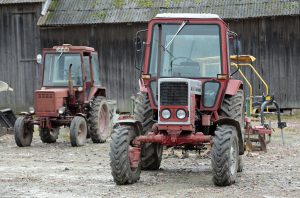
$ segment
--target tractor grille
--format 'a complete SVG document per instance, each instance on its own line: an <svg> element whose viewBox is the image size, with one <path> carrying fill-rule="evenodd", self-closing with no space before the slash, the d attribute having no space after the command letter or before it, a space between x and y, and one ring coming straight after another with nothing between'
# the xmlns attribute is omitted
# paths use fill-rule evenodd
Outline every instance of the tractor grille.
<svg viewBox="0 0 300 198"><path fill-rule="evenodd" d="M183 106L187 106L188 104L188 83L186 82L162 82L160 85L160 105L170 105Z"/></svg>
<svg viewBox="0 0 300 198"><path fill-rule="evenodd" d="M35 104L36 102L35 109L36 107L36 112L55 112L55 98L54 93L48 92L50 93L46 93L44 92L42 93L37 93L36 100Z"/></svg>

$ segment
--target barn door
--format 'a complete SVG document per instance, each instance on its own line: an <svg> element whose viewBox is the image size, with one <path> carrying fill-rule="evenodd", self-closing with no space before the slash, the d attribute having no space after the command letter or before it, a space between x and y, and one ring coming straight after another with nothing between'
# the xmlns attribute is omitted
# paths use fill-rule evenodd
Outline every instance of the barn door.
<svg viewBox="0 0 300 198"><path fill-rule="evenodd" d="M17 77L16 80L16 88L17 103L20 107L24 108L33 105L34 90L38 88L39 80L39 70L38 65L36 62L36 55L39 49L40 44L40 40L39 35L37 24L37 17L35 12L25 12L21 13L14 13L14 24L15 30L16 52L17 61L16 72Z"/></svg>

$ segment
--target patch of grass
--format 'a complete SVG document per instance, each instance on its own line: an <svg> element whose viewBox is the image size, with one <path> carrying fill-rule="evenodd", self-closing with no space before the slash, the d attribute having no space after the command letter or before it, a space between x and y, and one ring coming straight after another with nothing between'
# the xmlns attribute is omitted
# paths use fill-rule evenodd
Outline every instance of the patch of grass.
<svg viewBox="0 0 300 198"><path fill-rule="evenodd" d="M112 4L114 7L119 9L123 7L124 5L124 0L113 0Z"/></svg>

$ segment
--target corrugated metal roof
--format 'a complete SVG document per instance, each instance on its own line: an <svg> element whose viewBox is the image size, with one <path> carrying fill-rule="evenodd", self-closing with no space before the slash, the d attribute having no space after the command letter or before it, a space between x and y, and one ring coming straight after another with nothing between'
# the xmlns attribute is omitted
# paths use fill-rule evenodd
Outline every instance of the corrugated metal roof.
<svg viewBox="0 0 300 198"><path fill-rule="evenodd" d="M46 1L44 0L0 0L0 4L13 4L28 3L38 3Z"/></svg>
<svg viewBox="0 0 300 198"><path fill-rule="evenodd" d="M41 17L37 24L42 26L63 25L88 24L111 23L144 22L146 22L158 13L172 12L173 13L211 13L216 14L225 19L235 19L261 17L274 16L296 15L300 14L299 0L213 0L186 0L184 1L176 0L98 0L52 0L46 15Z"/></svg>

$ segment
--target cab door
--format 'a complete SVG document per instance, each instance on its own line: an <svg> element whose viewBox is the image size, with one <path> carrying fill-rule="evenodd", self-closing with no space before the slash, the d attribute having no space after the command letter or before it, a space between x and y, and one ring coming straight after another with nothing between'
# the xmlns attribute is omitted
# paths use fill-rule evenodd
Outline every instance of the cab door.
<svg viewBox="0 0 300 198"><path fill-rule="evenodd" d="M84 63L85 77L85 87L86 85L85 90L86 90L85 93L85 98L87 99L90 93L92 85L91 70L92 67L91 62L91 54L89 53L84 53L83 59Z"/></svg>

